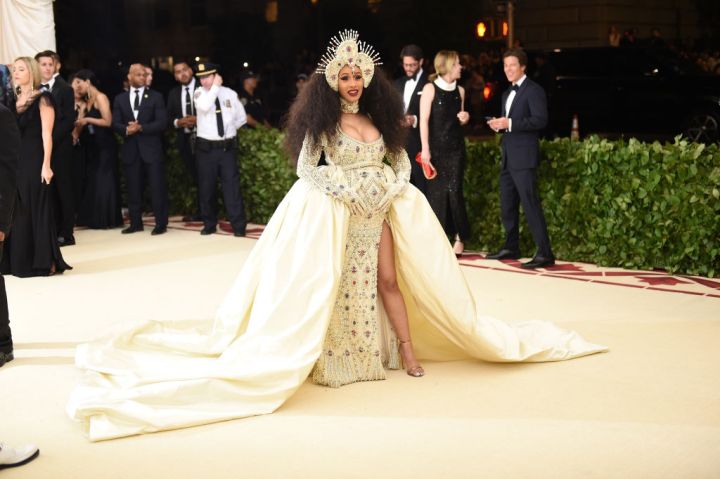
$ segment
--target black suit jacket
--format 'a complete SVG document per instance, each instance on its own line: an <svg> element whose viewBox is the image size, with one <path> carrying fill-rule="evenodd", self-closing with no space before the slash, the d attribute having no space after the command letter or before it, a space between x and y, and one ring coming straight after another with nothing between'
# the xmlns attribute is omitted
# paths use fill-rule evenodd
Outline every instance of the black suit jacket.
<svg viewBox="0 0 720 479"><path fill-rule="evenodd" d="M0 102L0 231L7 234L11 226L14 203L17 195L17 168L19 159L21 138L15 115ZM2 255L2 243L0 243L0 258Z"/></svg>
<svg viewBox="0 0 720 479"><path fill-rule="evenodd" d="M420 116L420 101L423 88L428 81L427 72L423 70L422 74L418 78L416 86L413 92L405 114L410 115L415 115L418 119L416 127L409 129L406 145L406 149L411 160L414 160L414 156L421 150L421 146L419 126ZM404 90L408 77L404 76L395 81L396 88L402 97L404 94Z"/></svg>
<svg viewBox="0 0 720 479"><path fill-rule="evenodd" d="M121 157L124 163L131 163L138 159L148 163L158 162L162 161L163 146L162 141L162 136L167 126L167 113L163 96L158 92L145 88L143 96L141 101L137 120L142 127L142 132L127 136L126 131L128 122L135 121L130 102L130 92L122 92L115 97L113 105L112 126L113 130L122 136L124 140Z"/></svg>
<svg viewBox="0 0 720 479"><path fill-rule="evenodd" d="M70 146L75 119L74 102L74 93L72 89L63 78L57 75L51 91L55 104L55 122L53 128L53 149L56 150L66 145Z"/></svg>
<svg viewBox="0 0 720 479"><path fill-rule="evenodd" d="M183 111L182 107L184 102L185 86L181 85L178 85L169 92L167 102L167 109L169 126L172 128L175 120L183 118ZM192 92L190 92L191 97L191 101L193 101L192 97L195 90L200 87L200 83L197 79L194 84L194 88Z"/></svg>
<svg viewBox="0 0 720 479"><path fill-rule="evenodd" d="M503 93L501 107L502 115L512 120L511 131L504 133L501 142L503 168L506 164L509 169L520 169L537 168L540 158L539 135L548 123L548 116L546 94L542 87L530 79L526 77L516 94L509 111L505 111L506 102L511 90L507 90Z"/></svg>

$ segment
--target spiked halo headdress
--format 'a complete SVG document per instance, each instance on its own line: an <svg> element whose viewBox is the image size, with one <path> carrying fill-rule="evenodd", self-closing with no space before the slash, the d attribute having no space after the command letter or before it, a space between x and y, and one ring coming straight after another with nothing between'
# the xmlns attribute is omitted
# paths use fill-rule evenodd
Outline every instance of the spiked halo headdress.
<svg viewBox="0 0 720 479"><path fill-rule="evenodd" d="M324 74L329 85L333 90L338 91L338 78L340 70L347 65L352 69L359 68L366 87L370 84L374 74L375 66L382 65L379 54L368 44L358 40L359 35L357 31L351 30L344 30L330 40L326 53L322 56L315 73Z"/></svg>

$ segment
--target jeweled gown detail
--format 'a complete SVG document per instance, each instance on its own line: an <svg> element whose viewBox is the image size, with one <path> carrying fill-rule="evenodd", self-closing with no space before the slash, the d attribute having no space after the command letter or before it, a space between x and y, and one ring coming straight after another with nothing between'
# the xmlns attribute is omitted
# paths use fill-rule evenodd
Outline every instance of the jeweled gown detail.
<svg viewBox="0 0 720 479"><path fill-rule="evenodd" d="M510 324L484 315L468 287L442 228L422 193L407 183L410 168L406 155L388 156L381 138L371 143L358 142L339 131L334 138L313 148L306 139L299 161L299 179L280 203L214 318L202 321L152 321L122 333L78 347L75 364L88 371L68 402L68 415L83 422L91 441L178 428L272 412L279 407L312 375L315 381L333 386L384 377L383 366L398 367L397 346L377 293L377 245L383 220L388 222L393 235L397 275L407 308L415 348L419 359L448 360L472 357L490 361L558 361L603 351L606 347L589 343L577 334L541 321ZM388 190L398 193L387 212L357 219L346 206L360 198L376 206ZM325 152L327 165L316 166L321 151ZM386 157L395 169L379 162Z"/></svg>

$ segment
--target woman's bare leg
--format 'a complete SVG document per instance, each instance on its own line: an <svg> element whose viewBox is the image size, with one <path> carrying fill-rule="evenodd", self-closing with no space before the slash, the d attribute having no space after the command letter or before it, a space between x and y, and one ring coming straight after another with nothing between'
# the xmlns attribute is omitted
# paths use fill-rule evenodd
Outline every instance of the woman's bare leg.
<svg viewBox="0 0 720 479"><path fill-rule="evenodd" d="M415 357L410 334L407 313L403 297L397 282L394 257L394 244L391 231L387 223L383 222L378 258L378 290L382 298L386 312L400 343L400 352L405 364L408 374L418 377L423 375L424 371Z"/></svg>

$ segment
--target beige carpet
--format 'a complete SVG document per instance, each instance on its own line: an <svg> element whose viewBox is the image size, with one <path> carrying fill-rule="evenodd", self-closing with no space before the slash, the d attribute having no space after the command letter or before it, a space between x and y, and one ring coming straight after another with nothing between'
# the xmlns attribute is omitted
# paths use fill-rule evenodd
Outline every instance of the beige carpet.
<svg viewBox="0 0 720 479"><path fill-rule="evenodd" d="M77 245L62 250L75 269L62 276L25 279L6 277L17 358L0 370L0 441L16 444L35 441L41 448L40 458L25 467L0 471L0 478L386 478L720 478L720 298L710 294L687 294L591 281L572 281L554 274L515 274L479 257L462 268L489 314L512 320L533 318L552 320L612 349L609 353L561 363L504 365L475 362L425 363L426 377L414 380L401 372L390 372L388 380L330 389L308 383L275 414L187 429L99 443L87 443L79 426L65 416L65 403L80 374L72 365L73 346L105 332L110 326L148 318L194 318L211 317L255 240L221 235L202 237L195 232L172 229L164 236L152 237L146 232L122 237L118 231L78 231Z"/></svg>

